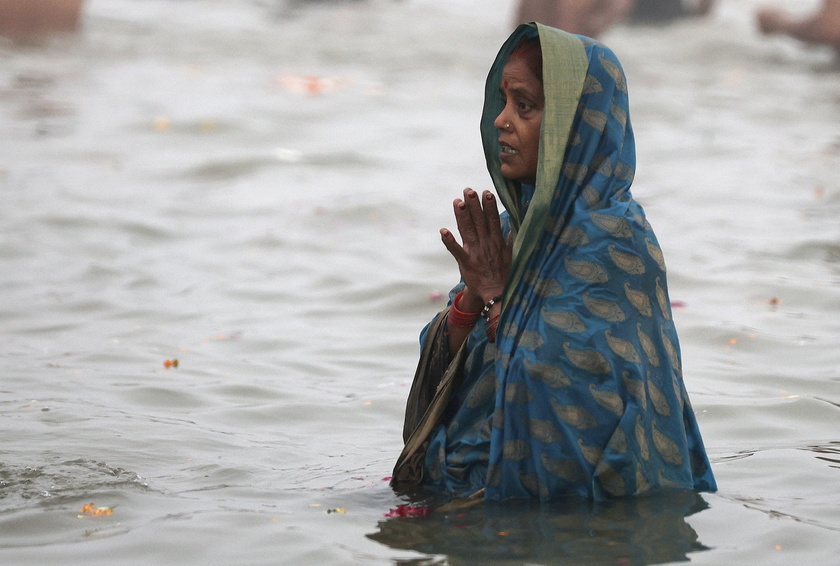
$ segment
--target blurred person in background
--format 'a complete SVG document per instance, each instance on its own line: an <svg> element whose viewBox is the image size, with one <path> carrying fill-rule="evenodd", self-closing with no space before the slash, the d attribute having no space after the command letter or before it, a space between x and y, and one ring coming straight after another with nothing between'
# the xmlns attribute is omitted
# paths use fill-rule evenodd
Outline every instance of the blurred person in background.
<svg viewBox="0 0 840 566"><path fill-rule="evenodd" d="M635 23L663 23L682 17L706 15L712 7L714 0L520 0L517 11L515 24L537 21L568 32L597 38L617 22L627 19Z"/></svg>
<svg viewBox="0 0 840 566"><path fill-rule="evenodd" d="M615 23L625 18L633 7L634 0L520 0L516 16L515 24L525 23L534 21L572 33L592 37L598 37Z"/></svg>
<svg viewBox="0 0 840 566"><path fill-rule="evenodd" d="M78 27L81 10L82 0L0 0L0 34L16 39L20 39L49 32L74 32Z"/></svg>
<svg viewBox="0 0 840 566"><path fill-rule="evenodd" d="M660 22L664 23L678 18L707 15L711 10L714 4L713 0L633 0L633 8L629 18L636 23Z"/></svg>
<svg viewBox="0 0 840 566"><path fill-rule="evenodd" d="M790 36L807 43L827 45L834 47L840 55L840 0L824 0L820 9L810 16L802 18L795 18L779 9L771 8L766 8L759 10L756 16L758 26L761 32L768 35L782 34Z"/></svg>

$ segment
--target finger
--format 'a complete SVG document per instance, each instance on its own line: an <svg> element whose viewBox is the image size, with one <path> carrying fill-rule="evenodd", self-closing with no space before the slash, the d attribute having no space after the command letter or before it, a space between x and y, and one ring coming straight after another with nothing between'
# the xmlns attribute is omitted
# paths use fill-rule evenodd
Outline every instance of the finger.
<svg viewBox="0 0 840 566"><path fill-rule="evenodd" d="M466 258L466 253L462 246L459 244L450 230L444 228L440 230L441 239L444 245L450 253L460 265L462 260Z"/></svg>
<svg viewBox="0 0 840 566"><path fill-rule="evenodd" d="M469 248L475 245L479 240L474 223L466 202L460 199L456 199L453 203L454 213L456 219L457 227L462 239L464 247Z"/></svg>
<svg viewBox="0 0 840 566"><path fill-rule="evenodd" d="M497 241L502 240L501 226L501 222L498 210L497 200L491 191L483 191L483 211L488 234L492 240Z"/></svg>
<svg viewBox="0 0 840 566"><path fill-rule="evenodd" d="M465 201L470 214L476 235L479 239L483 239L487 234L487 226L484 213L482 209L481 199L476 191L470 188L465 188L464 193Z"/></svg>

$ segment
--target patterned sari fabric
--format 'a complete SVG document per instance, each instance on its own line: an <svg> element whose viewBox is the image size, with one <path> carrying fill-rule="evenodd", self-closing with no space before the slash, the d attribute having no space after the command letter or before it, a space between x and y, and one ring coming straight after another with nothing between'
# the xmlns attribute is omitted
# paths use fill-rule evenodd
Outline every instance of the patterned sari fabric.
<svg viewBox="0 0 840 566"><path fill-rule="evenodd" d="M483 322L478 324L454 360L448 359L443 311L424 334L424 351L409 401L405 435L407 444L394 472L395 488L419 483L454 496L482 495L490 501L521 497L549 500L571 495L596 499L641 494L664 487L713 492L717 488L683 382L678 341L670 308L662 252L640 205L633 200L629 190L635 171L635 148L628 112L627 82L616 56L599 42L532 23L518 28L501 49L488 77L481 131L489 170L508 213L514 252L512 271L505 290L496 343L488 343ZM498 133L492 122L503 106L499 92L502 69L511 51L521 39L539 34L542 51L545 99L536 187L527 187L500 177Z"/></svg>

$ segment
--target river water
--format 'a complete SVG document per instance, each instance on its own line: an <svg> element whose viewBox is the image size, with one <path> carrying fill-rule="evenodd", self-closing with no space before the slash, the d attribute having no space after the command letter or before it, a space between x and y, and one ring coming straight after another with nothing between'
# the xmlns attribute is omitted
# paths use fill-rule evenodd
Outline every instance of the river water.
<svg viewBox="0 0 840 566"><path fill-rule="evenodd" d="M717 494L639 499L599 507L575 501L545 507L491 506L402 520L384 516L402 503L385 482L401 446L402 411L418 353L417 333L439 308L458 274L436 231L452 224L450 203L464 186L489 188L477 131L484 77L510 26L511 2L504 0L326 2L305 6L266 1L186 0L89 0L79 34L20 44L0 43L0 546L2 564L294 564L649 564L690 560L696 564L837 564L840 524L840 76L830 52L756 34L751 15L757 1L724 2L709 19L658 27L615 27L603 39L616 51L628 74L639 166L633 193L646 208L666 255L688 386L720 487ZM816 3L789 1L806 12Z"/></svg>

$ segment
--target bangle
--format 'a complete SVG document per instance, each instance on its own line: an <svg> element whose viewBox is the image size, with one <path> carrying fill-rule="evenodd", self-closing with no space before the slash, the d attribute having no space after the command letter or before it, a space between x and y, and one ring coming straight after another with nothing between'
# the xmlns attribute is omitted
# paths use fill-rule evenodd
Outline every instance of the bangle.
<svg viewBox="0 0 840 566"><path fill-rule="evenodd" d="M488 318L489 312L493 305L499 301L501 297L497 296L491 299L486 303L484 307L480 313L480 317L487 319L488 323L490 322Z"/></svg>
<svg viewBox="0 0 840 566"><path fill-rule="evenodd" d="M498 322L500 315L497 315L487 320L488 324L486 331L487 338L490 343L494 343L495 341Z"/></svg>
<svg viewBox="0 0 840 566"><path fill-rule="evenodd" d="M453 326L465 328L470 328L475 325L481 313L465 313L459 310L458 307L459 300L463 294L462 290L453 300L448 316L448 320Z"/></svg>

